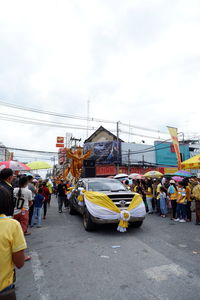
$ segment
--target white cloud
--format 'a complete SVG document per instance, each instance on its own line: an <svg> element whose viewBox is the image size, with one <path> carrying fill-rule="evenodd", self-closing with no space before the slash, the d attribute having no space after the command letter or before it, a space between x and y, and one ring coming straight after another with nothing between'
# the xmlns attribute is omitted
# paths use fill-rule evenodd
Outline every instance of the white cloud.
<svg viewBox="0 0 200 300"><path fill-rule="evenodd" d="M87 99L90 99L90 116L106 119L119 120L136 125L163 130L166 125L178 126L180 131L199 132L198 116L199 90L200 43L198 37L200 33L200 6L199 1L172 1L167 0L141 1L88 0L84 1L78 0L71 1L67 0L19 1L0 1L1 6L0 17L0 39L1 43L0 54L1 63L0 74L0 98L6 101L27 106L71 114L86 116L87 112ZM81 131L69 129L41 127L11 123L0 120L1 131L0 138L6 145L18 147L55 150L54 142L57 135L64 135L66 131L73 132L78 137L86 138L86 131ZM26 116L69 123L86 125L86 121L66 120L27 113ZM24 115L23 112L0 107L1 112L14 113ZM123 139L128 139L128 135L123 135ZM109 128L114 127L104 124Z"/></svg>

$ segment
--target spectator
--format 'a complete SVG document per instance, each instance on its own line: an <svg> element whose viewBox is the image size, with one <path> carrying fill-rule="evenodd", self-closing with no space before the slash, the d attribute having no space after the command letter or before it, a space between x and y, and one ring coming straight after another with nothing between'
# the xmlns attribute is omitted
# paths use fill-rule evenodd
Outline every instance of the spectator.
<svg viewBox="0 0 200 300"><path fill-rule="evenodd" d="M27 248L23 233L20 224L15 220L10 217L8 217L10 210L11 196L8 191L4 188L0 186L0 271L0 296L6 296L6 292L9 291L11 292L10 297L5 299L11 299L12 296L15 300L14 281L14 264L17 268L21 268L24 264L25 257L24 256L24 249Z"/></svg>
<svg viewBox="0 0 200 300"><path fill-rule="evenodd" d="M48 202L50 193L49 194L49 190L46 185L46 182L44 182L43 181L42 186L43 193L42 193L44 197L43 208L43 213L44 211L43 218L44 219L46 219L47 207Z"/></svg>
<svg viewBox="0 0 200 300"><path fill-rule="evenodd" d="M146 199L148 208L148 212L149 214L153 214L153 208L152 203L153 193L152 184L151 180L148 180L147 184L146 193Z"/></svg>
<svg viewBox="0 0 200 300"><path fill-rule="evenodd" d="M177 208L177 219L174 220L177 221L182 222L180 223L186 222L186 206L187 200L186 195L186 191L185 187L184 182L179 182L178 185L178 191Z"/></svg>
<svg viewBox="0 0 200 300"><path fill-rule="evenodd" d="M20 178L19 183L19 187L14 189L14 196L16 205L15 206L14 215L14 219L18 220L20 223L22 227L22 229L25 235L29 235L31 233L27 232L29 217L29 208L32 204L32 194L30 190L29 191L27 187L28 185L28 178L25 176L24 176Z"/></svg>
<svg viewBox="0 0 200 300"><path fill-rule="evenodd" d="M165 219L167 212L167 199L166 192L165 188L161 186L160 189L160 205L161 217L164 217Z"/></svg>
<svg viewBox="0 0 200 300"><path fill-rule="evenodd" d="M200 185L197 178L193 178L193 182L194 186L192 190L192 197L194 198L195 202L196 218L196 225L200 225Z"/></svg>
<svg viewBox="0 0 200 300"><path fill-rule="evenodd" d="M42 206L44 201L43 190L41 187L38 191L38 192L35 196L35 204L33 212L33 214L31 222L31 227L35 226L34 225L36 215L37 217L37 226L38 228L41 227L41 220Z"/></svg>
<svg viewBox="0 0 200 300"><path fill-rule="evenodd" d="M186 205L186 217L187 215L186 220L187 222L191 222L192 220L191 204L192 200L191 195L191 189L189 184L189 180L186 178L182 181L185 183L186 195L187 202Z"/></svg>
<svg viewBox="0 0 200 300"><path fill-rule="evenodd" d="M58 209L59 213L63 213L62 212L63 203L66 203L66 199L67 187L63 180L62 181L61 179L60 184L59 183L57 188L58 200Z"/></svg>
<svg viewBox="0 0 200 300"><path fill-rule="evenodd" d="M172 211L172 215L171 220L175 220L176 218L176 212L177 204L178 194L178 190L174 180L170 180L170 185L168 189L168 193L170 200Z"/></svg>
<svg viewBox="0 0 200 300"><path fill-rule="evenodd" d="M33 203L29 209L29 225L31 224L32 214L33 216L34 204L34 198L36 194L36 188L33 182L33 176L31 175L29 175L27 176L28 180L28 189L31 191L32 195Z"/></svg>
<svg viewBox="0 0 200 300"><path fill-rule="evenodd" d="M46 185L49 190L49 195L48 200L47 203L48 201L48 206L50 206L51 196L53 192L53 185L49 179L47 179L46 184Z"/></svg>
<svg viewBox="0 0 200 300"><path fill-rule="evenodd" d="M10 195L9 202L10 200L10 209L7 213L7 216L13 216L14 210L14 206L15 206L14 202L13 191L12 183L13 177L13 173L12 169L8 168L5 168L1 170L0 175L0 186L4 187L9 193Z"/></svg>

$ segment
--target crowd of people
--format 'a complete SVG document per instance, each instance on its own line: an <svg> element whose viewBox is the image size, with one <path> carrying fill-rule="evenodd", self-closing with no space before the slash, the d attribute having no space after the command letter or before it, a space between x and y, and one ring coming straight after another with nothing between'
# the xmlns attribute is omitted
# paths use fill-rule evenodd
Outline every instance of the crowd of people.
<svg viewBox="0 0 200 300"><path fill-rule="evenodd" d="M200 179L194 176L189 179L184 177L182 181L176 182L174 180L163 177L162 179L147 179L133 180L131 185L127 179L124 183L131 191L139 193L142 197L145 204L147 213L151 214L155 213L164 218L170 216L172 220L182 223L188 222L192 222L192 216L191 205L193 201L195 204L196 220L195 224L200 226Z"/></svg>
<svg viewBox="0 0 200 300"><path fill-rule="evenodd" d="M24 264L24 262L30 260L31 256L25 255L24 251L27 247L25 236L32 234L28 230L29 224L31 228L36 225L39 229L41 226L42 212L44 221L46 218L48 206L50 206L51 196L53 189L52 183L48 180L35 180L32 175L27 176L19 175L15 177L11 168L4 168L0 173L0 254L0 266L1 270L0 275L0 297L5 294L9 294L9 299L14 299L15 295L14 288L14 277L15 279L14 264L17 268L21 268Z"/></svg>

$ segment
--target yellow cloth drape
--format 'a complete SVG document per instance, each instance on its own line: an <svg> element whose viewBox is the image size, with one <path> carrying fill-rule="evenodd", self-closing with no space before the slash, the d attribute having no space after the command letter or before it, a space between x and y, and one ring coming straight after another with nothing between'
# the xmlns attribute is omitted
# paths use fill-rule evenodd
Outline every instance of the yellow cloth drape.
<svg viewBox="0 0 200 300"><path fill-rule="evenodd" d="M130 212L132 211L140 205L142 205L143 201L141 196L140 195L136 193L133 198L127 209L125 209L122 211L118 208L112 200L105 194L97 192L91 192L87 191L89 192L84 192L84 196L87 200L88 201L99 207L105 208L106 209L112 212L116 213L116 218L118 217L120 221L119 223L118 230L122 232L125 232L127 227L128 227L128 222L131 216Z"/></svg>
<svg viewBox="0 0 200 300"><path fill-rule="evenodd" d="M120 210L109 197L105 194L97 192L85 192L84 194L87 199L91 202L99 206L101 206L117 213L120 213Z"/></svg>

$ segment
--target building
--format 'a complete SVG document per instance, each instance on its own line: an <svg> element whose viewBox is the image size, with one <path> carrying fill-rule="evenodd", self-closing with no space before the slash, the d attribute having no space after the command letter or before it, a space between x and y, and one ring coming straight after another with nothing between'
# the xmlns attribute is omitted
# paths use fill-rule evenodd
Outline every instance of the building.
<svg viewBox="0 0 200 300"><path fill-rule="evenodd" d="M142 174L151 170L157 170L163 173L174 173L177 169L177 160L173 145L169 142L165 142L155 141L153 145L131 143L127 143L120 139L103 127L101 125L84 143L84 151L92 150L92 153L89 159L95 161L96 165L96 176L104 176L115 175L119 172L128 174L133 173L138 173ZM194 145L193 147L187 143L180 142L180 149L182 160L190 158L192 150L194 153Z"/></svg>
<svg viewBox="0 0 200 300"><path fill-rule="evenodd" d="M12 159L13 153L9 152L9 151L5 145L1 142L0 143L0 161L6 161L10 159Z"/></svg>

